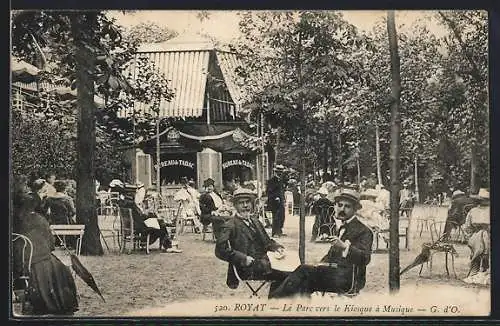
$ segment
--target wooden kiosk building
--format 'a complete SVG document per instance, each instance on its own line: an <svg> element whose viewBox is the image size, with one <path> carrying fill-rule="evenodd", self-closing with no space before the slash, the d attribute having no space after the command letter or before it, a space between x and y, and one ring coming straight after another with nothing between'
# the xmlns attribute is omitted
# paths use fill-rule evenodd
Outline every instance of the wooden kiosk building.
<svg viewBox="0 0 500 326"><path fill-rule="evenodd" d="M209 42L178 42L174 39L163 43L143 45L138 51L138 55L145 55L164 73L169 82L169 86L174 92L174 97L170 102L161 101L159 118L183 118L159 132L160 146L160 162L158 167L156 156L157 148L156 137L140 142L131 154L131 181L142 182L148 187L155 185L159 172L163 192L165 188L177 188L182 177L195 180L198 188L202 188L203 181L209 177L215 180L215 187L220 190L225 188L233 182L259 181L261 187L268 178L269 165L267 155L251 149L247 144L249 139L255 137L248 123L239 116L241 105L241 90L238 86L236 72L239 62L236 54L218 49ZM144 113L148 110L147 105L137 104L135 110Z"/></svg>

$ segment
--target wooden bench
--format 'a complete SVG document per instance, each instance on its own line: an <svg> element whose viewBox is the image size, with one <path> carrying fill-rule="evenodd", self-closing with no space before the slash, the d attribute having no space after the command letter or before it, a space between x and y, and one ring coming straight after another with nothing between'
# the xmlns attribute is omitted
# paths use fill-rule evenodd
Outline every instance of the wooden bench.
<svg viewBox="0 0 500 326"><path fill-rule="evenodd" d="M85 226L84 224L55 224L49 226L53 235L58 236L77 236L76 251L76 255L79 256L81 251L82 242Z"/></svg>

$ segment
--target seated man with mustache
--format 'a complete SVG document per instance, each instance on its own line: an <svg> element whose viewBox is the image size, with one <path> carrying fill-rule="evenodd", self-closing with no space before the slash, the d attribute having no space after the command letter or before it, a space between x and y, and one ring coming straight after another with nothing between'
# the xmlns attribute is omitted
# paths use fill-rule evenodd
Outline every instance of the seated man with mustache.
<svg viewBox="0 0 500 326"><path fill-rule="evenodd" d="M269 298L280 298L301 295L307 296L316 291L321 291L337 293L356 293L365 286L366 278L366 266L370 261L372 249L373 236L372 231L357 218L356 211L361 208L359 200L360 196L356 191L349 189L343 189L340 194L335 196L335 217L338 223L336 234L329 251L322 259L318 265L301 265L290 274L277 288L270 291ZM354 288L352 288L354 276Z"/></svg>
<svg viewBox="0 0 500 326"><path fill-rule="evenodd" d="M280 285L283 280L287 277L288 273L272 269L267 253L269 251L274 251L282 253L283 247L268 236L262 224L254 215L254 204L257 196L254 192L246 188L240 187L233 194L233 201L236 211L235 215L224 222L221 227L219 235L216 242L215 253L216 257L229 263L226 283L230 288L234 289L238 287L239 283L238 279L233 270L233 265L235 266L239 276L244 280L247 279L268 280L272 281L270 288L270 293Z"/></svg>

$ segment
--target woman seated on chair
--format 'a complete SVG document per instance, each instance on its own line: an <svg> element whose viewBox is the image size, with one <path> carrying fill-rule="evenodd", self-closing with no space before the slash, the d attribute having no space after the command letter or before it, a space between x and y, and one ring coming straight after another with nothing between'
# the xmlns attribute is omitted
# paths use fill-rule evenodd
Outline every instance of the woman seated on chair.
<svg viewBox="0 0 500 326"><path fill-rule="evenodd" d="M67 186L66 182L61 180L54 181L54 187L56 191L54 195L47 197L46 202L46 206L49 211L48 218L50 224L75 224L76 222L75 216L76 212L74 204L73 199L66 194L66 190ZM72 236L68 237L66 245L74 248L76 242L76 238ZM56 244L58 244L58 240L56 237Z"/></svg>
<svg viewBox="0 0 500 326"><path fill-rule="evenodd" d="M25 186L21 180L15 187L13 198L14 220L13 231L27 237L31 240L33 247L31 270L29 277L28 300L33 308L33 314L41 315L46 314L63 315L72 314L78 310L77 289L71 272L52 252L54 248L54 239L51 233L48 221L41 215L35 211L38 201L27 193ZM23 267L23 243L16 241L13 249L14 277L18 276Z"/></svg>
<svg viewBox="0 0 500 326"><path fill-rule="evenodd" d="M329 227L324 228L324 224L332 222L328 220L328 211L330 207L333 207L334 203L327 198L329 192L325 187L321 187L318 191L320 198L313 204L311 212L315 215L315 221L313 225L312 232L311 242L315 241L317 236L325 234L331 236Z"/></svg>
<svg viewBox="0 0 500 326"><path fill-rule="evenodd" d="M176 248L173 248L172 241L168 232L166 223L161 219L152 211L146 213L142 209L136 202L135 194L122 189L120 192L122 197L118 202L118 206L122 208L127 208L131 209L132 216L134 223L134 229L136 233L144 235L150 234L150 244L154 243L159 238L161 249L165 252L182 252ZM160 229L149 227L147 226L145 220L150 219L157 219Z"/></svg>

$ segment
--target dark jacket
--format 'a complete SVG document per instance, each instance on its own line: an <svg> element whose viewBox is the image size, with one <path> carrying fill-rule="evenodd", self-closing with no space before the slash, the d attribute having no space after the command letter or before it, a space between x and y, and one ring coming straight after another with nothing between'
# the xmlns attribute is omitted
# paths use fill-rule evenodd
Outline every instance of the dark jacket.
<svg viewBox="0 0 500 326"><path fill-rule="evenodd" d="M73 217L76 213L75 207L72 198L66 195L56 193L56 196L46 198L46 206L49 210L50 208L49 221L50 224L74 224Z"/></svg>
<svg viewBox="0 0 500 326"><path fill-rule="evenodd" d="M268 180L267 187L267 203L268 207L272 210L276 210L280 205L284 207L284 189L282 181L276 176L274 176Z"/></svg>
<svg viewBox="0 0 500 326"><path fill-rule="evenodd" d="M355 217L351 222L345 225L345 231L341 237L341 241L349 240L351 244L346 258L342 257L341 252L336 252L332 246L329 251L320 261L324 263L334 263L338 265L338 271L347 277L352 274L353 265L356 265L357 270L356 279L356 289L360 290L365 286L366 280L366 266L370 262L372 249L373 236L372 231Z"/></svg>
<svg viewBox="0 0 500 326"><path fill-rule="evenodd" d="M212 212L216 210L215 204L211 196L208 192L202 193L199 199L200 213L200 221L204 224L208 224L211 219ZM214 193L216 193L220 198L220 195L214 191Z"/></svg>
<svg viewBox="0 0 500 326"><path fill-rule="evenodd" d="M455 223L459 225L464 224L468 211L476 205L477 201L476 199L469 197L462 195L452 199L450 207L448 211L447 221Z"/></svg>
<svg viewBox="0 0 500 326"><path fill-rule="evenodd" d="M242 279L251 278L260 278L272 272L269 260L267 256L267 251L274 251L282 247L268 236L263 226L258 219L252 218L256 231L255 234L240 217L234 217L225 221L221 228L220 233L217 239L215 250L216 257L222 260L229 262L227 277L227 285L231 288L236 288L239 282L233 270L233 265L236 266L238 273ZM245 266L247 256L253 257L256 261L250 266Z"/></svg>

